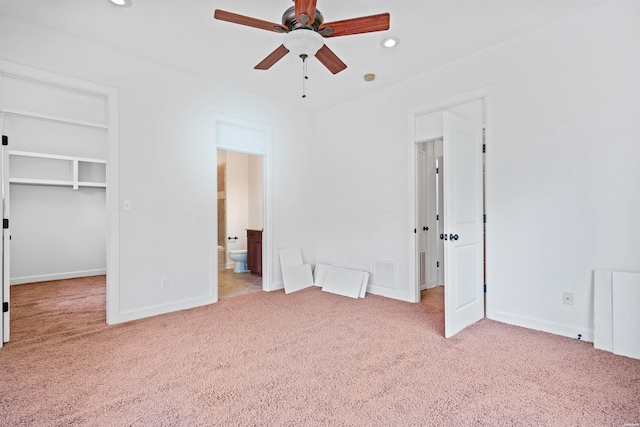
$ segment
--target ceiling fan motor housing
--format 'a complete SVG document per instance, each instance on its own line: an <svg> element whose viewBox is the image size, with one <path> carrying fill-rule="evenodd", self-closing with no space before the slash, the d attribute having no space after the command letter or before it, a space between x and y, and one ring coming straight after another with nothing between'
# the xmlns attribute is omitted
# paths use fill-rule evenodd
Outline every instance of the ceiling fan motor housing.
<svg viewBox="0 0 640 427"><path fill-rule="evenodd" d="M282 17L282 24L287 27L291 31L296 30L302 28L310 29L317 32L320 25L324 22L324 18L321 12L317 8L315 12L315 16L313 24L308 25L304 25L297 21L295 14L295 8L296 7L292 6L285 11Z"/></svg>

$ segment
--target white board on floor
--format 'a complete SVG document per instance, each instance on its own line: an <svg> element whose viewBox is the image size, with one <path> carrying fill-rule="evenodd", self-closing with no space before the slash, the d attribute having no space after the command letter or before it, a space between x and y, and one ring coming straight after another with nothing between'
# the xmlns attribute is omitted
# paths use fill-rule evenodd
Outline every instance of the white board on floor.
<svg viewBox="0 0 640 427"><path fill-rule="evenodd" d="M297 247L293 247L289 248L283 248L279 250L279 254L281 266L284 269L285 266L294 265L302 265L303 263L301 249Z"/></svg>
<svg viewBox="0 0 640 427"><path fill-rule="evenodd" d="M366 294L368 285L369 273L370 272L363 272L363 282L361 288L359 297L362 298L364 298Z"/></svg>
<svg viewBox="0 0 640 427"><path fill-rule="evenodd" d="M314 271L314 284L321 287L323 286L326 275L331 268L332 270L332 266L324 264L316 264Z"/></svg>
<svg viewBox="0 0 640 427"><path fill-rule="evenodd" d="M335 265L332 267L351 270L360 271L364 273L363 280L363 284L361 288L359 296L360 298L364 298L366 294L368 284L369 274L366 270L365 268L359 266L345 265Z"/></svg>
<svg viewBox="0 0 640 427"><path fill-rule="evenodd" d="M613 333L612 296L612 272L605 270L594 270L594 348L603 350L613 352Z"/></svg>
<svg viewBox="0 0 640 427"><path fill-rule="evenodd" d="M612 318L613 332L613 353L633 358L640 359L640 309L640 274L636 273L613 272Z"/></svg>
<svg viewBox="0 0 640 427"><path fill-rule="evenodd" d="M282 271L285 293L288 294L314 285L314 282L311 267L311 265L289 265L284 267Z"/></svg>
<svg viewBox="0 0 640 427"><path fill-rule="evenodd" d="M353 298L359 298L360 293L364 278L364 272L339 268L333 268L327 272L322 289L324 291L336 294Z"/></svg>

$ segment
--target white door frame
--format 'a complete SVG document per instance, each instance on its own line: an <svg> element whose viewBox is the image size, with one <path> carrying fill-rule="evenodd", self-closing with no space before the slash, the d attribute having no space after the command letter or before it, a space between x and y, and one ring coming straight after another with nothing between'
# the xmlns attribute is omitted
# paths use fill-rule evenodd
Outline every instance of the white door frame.
<svg viewBox="0 0 640 427"><path fill-rule="evenodd" d="M262 262L263 291L274 291L273 247L272 178L272 127L221 114L214 114L214 129L213 133L214 145L218 149L263 156L263 241ZM221 123L263 134L264 139L262 146L240 143L236 141L220 141L219 130ZM214 206L215 213L212 226L211 247L212 254L217 253L218 239L217 225L218 215L216 199ZM212 262L212 268L211 275L214 281L215 300L218 300L218 267L217 262ZM217 188L217 174L215 174L214 188ZM216 155L212 160L217 166L217 150ZM217 198L217 193L212 196Z"/></svg>
<svg viewBox="0 0 640 427"><path fill-rule="evenodd" d="M486 131L485 144L490 147L493 137L492 114L492 86L488 86L441 100L410 112L408 119L408 167L409 171L408 178L408 185L409 189L408 196L408 225L414 230L417 226L418 213L416 180L418 163L416 144L443 136L441 135L432 135L424 136L418 135L416 124L418 117L457 106L463 104L478 100L482 100L485 131ZM409 293L410 302L420 302L420 288L416 274L418 251L416 233L411 233L408 244L408 279L413 291ZM486 294L487 310L490 306L490 294ZM486 208L487 198L485 198L485 212Z"/></svg>
<svg viewBox="0 0 640 427"><path fill-rule="evenodd" d="M425 249L426 248L427 255L425 261L425 271L422 272L421 260L418 253L417 268L417 275L424 273L425 283L422 283L421 276L419 285L421 290L435 287L439 283L438 278L438 272L433 270L438 260L437 251L437 244L440 240L433 240L438 234L436 217L437 213L437 205L438 201L435 196L437 192L436 175L436 144L443 139L439 137L423 141L415 144L416 153L419 168L416 173L417 232L416 234L417 238L418 252ZM425 163L420 170L420 147L423 143L427 151L425 152L426 159ZM424 226L428 227L428 233L425 237ZM421 208L425 208L425 212L421 215ZM427 182L419 182L426 178ZM426 239L426 241L421 241L421 239ZM425 246L420 248L423 243ZM424 184L424 188L420 187Z"/></svg>
<svg viewBox="0 0 640 427"><path fill-rule="evenodd" d="M106 289L106 324L112 324L121 322L120 315L119 278L119 140L118 89L29 67L11 62L0 60L0 76L11 76L22 79L29 79L43 84L83 93L104 98L106 105L106 123L97 125L107 131L106 176L106 204L107 208L106 269L107 276ZM71 121L63 118L42 114L35 114L8 108L3 108L5 115L25 115L45 120L68 122L72 122L78 125L91 127L97 124L79 121Z"/></svg>
<svg viewBox="0 0 640 427"><path fill-rule="evenodd" d="M5 302L10 303L10 294L5 296L5 292L9 291L10 276L8 267L6 263L10 258L8 252L9 245L7 236L10 236L10 230L2 228L2 238L0 244L0 262L2 266L0 273L2 276L0 282L0 305L4 306ZM2 146L0 152L0 178L2 181L0 184L0 195L1 201L0 212L2 212L2 218L9 218L6 214L8 206L7 207L8 198L6 193L8 189L8 183L4 173L6 168L8 152L6 147ZM3 347L5 341L9 341L10 337L9 312L5 314L3 310L0 310L0 348ZM4 122L4 114L0 112L0 132L3 136L5 131Z"/></svg>

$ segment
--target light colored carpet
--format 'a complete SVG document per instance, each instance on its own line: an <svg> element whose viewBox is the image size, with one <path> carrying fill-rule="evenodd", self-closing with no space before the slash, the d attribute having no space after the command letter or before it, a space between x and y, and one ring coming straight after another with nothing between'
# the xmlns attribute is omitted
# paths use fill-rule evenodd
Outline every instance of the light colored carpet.
<svg viewBox="0 0 640 427"><path fill-rule="evenodd" d="M443 312L425 305L405 303L371 295L356 300L327 293L313 287L286 296L283 292L254 293L223 300L213 305L114 326L104 325L104 277L87 280L67 280L12 287L13 341L0 351L0 424L4 426L376 426L503 426L522 425L551 426L619 426L640 422L640 362L594 349L589 343L484 320L448 340L443 338Z"/></svg>

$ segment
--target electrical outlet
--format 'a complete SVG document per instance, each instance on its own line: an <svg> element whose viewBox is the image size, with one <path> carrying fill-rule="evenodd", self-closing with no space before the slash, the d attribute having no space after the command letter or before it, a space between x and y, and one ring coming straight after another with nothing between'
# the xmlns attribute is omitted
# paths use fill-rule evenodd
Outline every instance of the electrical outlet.
<svg viewBox="0 0 640 427"><path fill-rule="evenodd" d="M574 294L571 292L563 292L563 304L566 305L574 305Z"/></svg>
<svg viewBox="0 0 640 427"><path fill-rule="evenodd" d="M160 283L162 289L164 289L168 288L168 279L166 278L161 278Z"/></svg>

